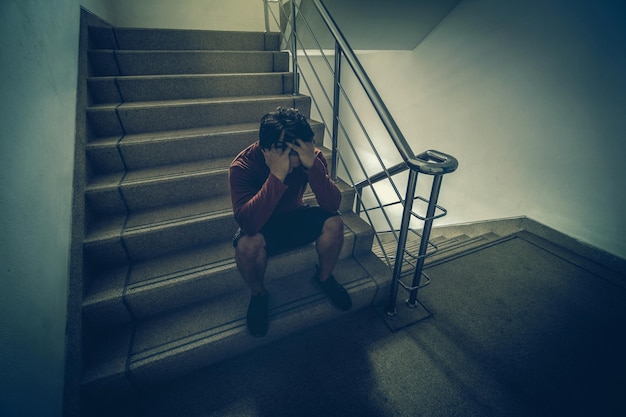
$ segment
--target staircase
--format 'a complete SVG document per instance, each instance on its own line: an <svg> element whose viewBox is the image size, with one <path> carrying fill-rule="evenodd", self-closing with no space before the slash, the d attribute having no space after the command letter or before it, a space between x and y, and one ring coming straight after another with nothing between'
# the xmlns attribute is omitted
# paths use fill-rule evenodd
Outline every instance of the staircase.
<svg viewBox="0 0 626 417"><path fill-rule="evenodd" d="M250 337L244 322L250 293L237 271L231 239L237 227L233 219L227 177L229 164L238 152L257 139L259 121L263 115L279 106L295 107L309 116L311 98L293 93L288 53L279 51L279 34L269 33L197 31L93 27L89 31L91 76L87 80L91 103L86 110L89 134L86 149L88 178L85 191L84 292L82 307L82 346L83 366L81 394L83 404L96 404L197 369L341 315L310 282L317 259L313 244L270 259L265 280L270 291L271 320L269 334L262 339ZM355 310L368 306L385 296L391 273L371 250L373 237L371 228L352 212L354 189L339 181L343 196L341 209L345 223L345 243L335 274L351 294ZM324 126L311 120L318 145L323 142Z"/></svg>

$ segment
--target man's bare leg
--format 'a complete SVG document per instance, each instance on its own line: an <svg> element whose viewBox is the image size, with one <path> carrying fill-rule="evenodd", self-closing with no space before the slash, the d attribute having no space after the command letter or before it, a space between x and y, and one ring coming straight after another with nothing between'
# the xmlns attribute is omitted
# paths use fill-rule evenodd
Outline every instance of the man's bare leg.
<svg viewBox="0 0 626 417"><path fill-rule="evenodd" d="M238 268L244 280L251 290L251 297L246 316L247 326L251 334L256 337L262 337L267 333L269 324L269 315L268 296L267 291L263 283L267 262L267 256L264 237L260 233L253 236L244 235L238 239L235 256Z"/></svg>
<svg viewBox="0 0 626 417"><path fill-rule="evenodd" d="M323 282L331 275L333 270L337 263L344 241L344 224L341 216L336 216L328 218L325 222L321 233L316 242L316 247L319 259L319 279Z"/></svg>
<svg viewBox="0 0 626 417"><path fill-rule="evenodd" d="M318 274L314 277L314 281L329 298L334 306L343 311L351 310L352 302L347 290L333 278L332 272L337 263L343 245L344 237L343 232L344 228L343 219L339 216L333 216L325 221L321 235L317 239L316 246L319 257L319 267Z"/></svg>
<svg viewBox="0 0 626 417"><path fill-rule="evenodd" d="M267 263L267 254L265 248L265 241L263 235L257 234L252 236L244 235L239 238L235 253L236 264L244 280L249 287L253 295L257 295L266 294L267 292L263 282Z"/></svg>

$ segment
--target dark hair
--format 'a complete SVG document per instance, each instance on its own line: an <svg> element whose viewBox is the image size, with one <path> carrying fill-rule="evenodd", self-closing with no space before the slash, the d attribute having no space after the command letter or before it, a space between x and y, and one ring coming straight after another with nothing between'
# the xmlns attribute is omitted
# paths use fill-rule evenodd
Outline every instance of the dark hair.
<svg viewBox="0 0 626 417"><path fill-rule="evenodd" d="M291 108L278 107L275 112L270 112L263 117L260 124L259 137L260 146L265 149L271 148L282 141L286 143L293 142L298 138L306 142L312 142L314 134L305 116L300 113L297 109Z"/></svg>

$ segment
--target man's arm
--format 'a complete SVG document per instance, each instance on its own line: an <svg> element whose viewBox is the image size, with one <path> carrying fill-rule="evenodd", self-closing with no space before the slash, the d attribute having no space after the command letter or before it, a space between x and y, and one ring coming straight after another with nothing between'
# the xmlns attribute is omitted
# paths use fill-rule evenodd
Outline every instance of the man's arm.
<svg viewBox="0 0 626 417"><path fill-rule="evenodd" d="M245 234L252 235L258 233L269 219L281 198L288 187L282 182L288 173L289 167L289 161L288 152L272 149L274 150L263 150L265 162L270 169L270 173L260 189L258 189L259 173L249 167L244 167L237 165L231 165L229 172L229 177L232 203L235 219Z"/></svg>
<svg viewBox="0 0 626 417"><path fill-rule="evenodd" d="M328 172L326 160L321 151L315 147L313 142L306 142L298 139L289 146L298 153L301 163L305 167L310 186L316 197L318 204L325 210L329 212L334 212L338 210L341 202L341 193L337 186L331 179Z"/></svg>
<svg viewBox="0 0 626 417"><path fill-rule="evenodd" d="M330 177L328 172L326 160L321 151L318 150L316 157L312 166L305 171L308 177L309 183L319 205L325 210L329 212L336 212L339 208L341 201L341 192L337 186Z"/></svg>
<svg viewBox="0 0 626 417"><path fill-rule="evenodd" d="M250 173L245 171L242 167L236 166L231 166L229 174L229 178L231 190L231 196L235 220L245 234L252 235L257 234L269 219L282 196L288 187L284 184L274 175L270 174L260 189L254 187L255 182L253 178L250 178Z"/></svg>

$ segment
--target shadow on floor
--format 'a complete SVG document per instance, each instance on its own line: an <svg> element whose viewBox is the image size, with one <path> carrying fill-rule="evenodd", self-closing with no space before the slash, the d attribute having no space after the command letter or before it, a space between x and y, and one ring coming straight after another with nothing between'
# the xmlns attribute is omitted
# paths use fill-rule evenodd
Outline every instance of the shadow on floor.
<svg viewBox="0 0 626 417"><path fill-rule="evenodd" d="M555 251L530 235L522 233L494 245L487 246L428 268L433 283L421 291L419 298L432 314L430 318L392 333L372 309L349 314L333 322L309 330L154 388L133 404L115 405L112 410L101 410L103 415L204 417L209 416L384 416L626 416L626 296L625 277L565 251Z"/></svg>

